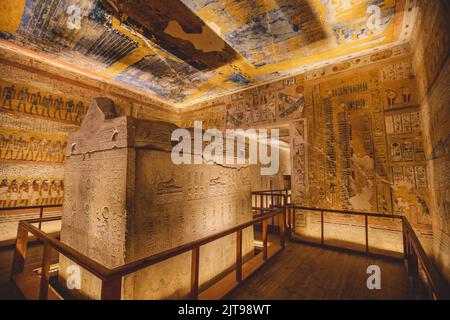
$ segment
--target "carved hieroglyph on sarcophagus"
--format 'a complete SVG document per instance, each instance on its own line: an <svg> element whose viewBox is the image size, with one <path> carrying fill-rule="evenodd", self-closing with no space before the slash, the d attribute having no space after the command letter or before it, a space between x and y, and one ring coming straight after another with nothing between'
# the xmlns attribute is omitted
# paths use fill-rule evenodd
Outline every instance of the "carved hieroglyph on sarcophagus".
<svg viewBox="0 0 450 320"><path fill-rule="evenodd" d="M61 238L64 243L110 268L115 267L187 243L252 219L250 189L251 176L256 172L251 166L187 165L174 165L171 160L171 134L177 127L169 123L139 120L124 116L118 117L112 102L105 98L97 98L92 103L79 131L69 134L65 165L65 177L66 189L64 203ZM122 299L154 299L187 297L190 291L190 275L191 257L189 252L137 272L123 278ZM206 285L211 280L233 267L235 260L235 235L229 235L200 248L200 286ZM100 280L82 269L81 289L75 292L83 297L100 298ZM249 228L243 231L243 256L253 253L253 229ZM60 256L60 272L62 281L68 277L67 268L72 262Z"/></svg>

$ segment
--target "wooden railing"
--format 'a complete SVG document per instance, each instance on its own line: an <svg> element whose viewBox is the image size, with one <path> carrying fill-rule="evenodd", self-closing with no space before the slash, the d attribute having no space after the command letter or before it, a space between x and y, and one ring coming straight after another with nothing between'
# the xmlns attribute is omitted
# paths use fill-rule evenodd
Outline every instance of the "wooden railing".
<svg viewBox="0 0 450 320"><path fill-rule="evenodd" d="M277 190L267 190L255 191L251 193L252 199L252 209L256 214L260 214L260 212L266 211L271 208L275 206L284 206L290 203L290 190L286 189L281 189Z"/></svg>
<svg viewBox="0 0 450 320"><path fill-rule="evenodd" d="M286 189L280 189L278 190L267 190L255 191L251 193L252 200L252 204L253 216L257 217L271 210L275 207L286 207L287 204L290 204L291 195L290 194L290 190ZM269 231L278 233L279 229L279 222L272 218L269 224Z"/></svg>
<svg viewBox="0 0 450 320"><path fill-rule="evenodd" d="M441 276L425 252L415 232L406 217L402 217L404 252L405 260L409 275L412 280L412 288L417 298L428 299L450 299L450 291L445 281Z"/></svg>
<svg viewBox="0 0 450 320"><path fill-rule="evenodd" d="M384 218L395 219L401 221L402 229L403 243L403 256L412 284L412 289L416 298L425 299L450 299L450 294L446 282L436 269L425 252L416 234L405 216L387 214L328 209L300 206L291 204L287 206L286 223L285 229L288 236L291 240L295 232L296 212L301 210L320 214L320 244L325 245L324 213L333 213L345 215L364 216L365 242L365 252L370 254L369 245L369 217Z"/></svg>
<svg viewBox="0 0 450 320"><path fill-rule="evenodd" d="M280 245L269 256L268 243L267 220L280 215L281 222L285 220L285 208L273 208L271 211L249 221L214 234L168 250L110 269L81 253L32 225L36 223L54 221L61 218L46 218L21 221L19 224L11 274L12 281L17 274L23 273L25 264L27 245L28 233L32 234L44 244L42 267L38 297L43 300L48 299L50 262L52 250L55 250L102 280L101 295L101 300L121 299L122 277L189 251L192 253L191 264L191 274L190 295L191 299L199 299L199 265L200 247L230 234L236 234L236 247L235 280L229 289L233 289L243 281L243 266L250 261L244 263L242 253L242 230L262 221L263 227L262 237L263 245L261 264L252 263L252 267L247 268L247 277L256 270L254 266L258 267L285 247L285 235L284 228L279 235ZM261 255L257 254L254 258Z"/></svg>
<svg viewBox="0 0 450 320"><path fill-rule="evenodd" d="M58 204L54 205L34 206L10 207L4 208L0 208L0 211L19 211L17 214L21 214L20 211L28 211L27 212L27 214L33 214L33 212L28 212L30 211L39 210L39 211L35 213L39 213L39 219L45 218L44 217L45 213L45 209L52 208L59 208L63 209L61 204ZM41 228L41 222L38 222L39 228L40 230Z"/></svg>

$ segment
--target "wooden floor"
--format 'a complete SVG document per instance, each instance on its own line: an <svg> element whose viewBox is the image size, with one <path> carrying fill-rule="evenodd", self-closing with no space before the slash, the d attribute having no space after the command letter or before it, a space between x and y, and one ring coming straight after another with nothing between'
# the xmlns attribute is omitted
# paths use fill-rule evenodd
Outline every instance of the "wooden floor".
<svg viewBox="0 0 450 320"><path fill-rule="evenodd" d="M280 253L270 261L232 293L226 299L241 300L256 299L254 300L279 299L291 300L350 299L411 299L408 279L406 270L401 261L366 256L361 254L291 242L287 242L285 250ZM369 265L378 265L381 270L381 290L367 290L366 281L369 276L366 272Z"/></svg>
<svg viewBox="0 0 450 320"><path fill-rule="evenodd" d="M290 242L288 241L285 249L249 278L246 282L226 298L231 299L241 300L252 299L389 299L410 299L409 285L406 271L401 262L390 259L384 259L369 257L363 255ZM15 286L9 282L9 276L13 253L13 247L0 249L0 300L22 298ZM381 267L381 290L368 290L366 286L366 268L373 263ZM42 254L42 244L29 245L25 270L31 270L40 266ZM52 263L57 261L57 254L54 254Z"/></svg>
<svg viewBox="0 0 450 320"><path fill-rule="evenodd" d="M13 258L14 248L13 246L6 247L0 248L0 300L14 300L23 299L22 295L18 290L15 285L10 282L10 275L12 262ZM38 243L33 243L28 246L27 251L25 267L25 270L32 270L41 266L43 248L42 244ZM58 260L58 253L53 249L52 258L52 263L56 263Z"/></svg>

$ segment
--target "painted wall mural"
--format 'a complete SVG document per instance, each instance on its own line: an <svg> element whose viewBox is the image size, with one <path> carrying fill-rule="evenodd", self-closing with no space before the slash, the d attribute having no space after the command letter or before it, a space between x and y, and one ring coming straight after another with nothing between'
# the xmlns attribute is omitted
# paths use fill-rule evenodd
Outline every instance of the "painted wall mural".
<svg viewBox="0 0 450 320"><path fill-rule="evenodd" d="M430 249L432 211L427 168L423 140L423 129L416 84L409 50L404 45L396 48L353 59L341 64L311 71L301 76L296 76L214 100L214 104L207 109L207 103L197 105L201 110L222 109L225 104L225 127L246 128L290 125L291 143L292 196L294 202L317 207L372 212L379 212L407 216L425 242L426 249ZM331 237L349 233L349 237L358 241L364 238L354 230L339 231L339 224L363 226L359 220L346 217L333 216L327 221L334 226L329 229ZM297 226L311 233L317 226L317 217L304 215L298 217ZM387 248L401 251L401 239L394 235L385 243ZM381 221L380 226L394 229L400 227L389 221ZM283 117L283 110L295 110L289 117ZM384 236L371 230L373 237ZM192 118L196 111L190 110L187 114ZM267 106L273 101L273 109L264 106L265 101Z"/></svg>
<svg viewBox="0 0 450 320"><path fill-rule="evenodd" d="M63 169L64 154L67 143L67 133L78 127L86 112L88 104L84 101L70 97L25 85L0 80L0 167L0 177L1 181L0 192L0 207L7 208L29 206L41 206L57 204L62 204L64 188L63 177Z"/></svg>
<svg viewBox="0 0 450 320"><path fill-rule="evenodd" d="M0 24L0 45L31 50L38 59L54 59L70 66L151 94L174 105L185 106L267 81L303 72L311 68L321 67L381 46L392 47L409 39L408 25L412 25L414 0L332 0L235 1L177 0L158 1L74 0L26 0L8 1L0 1L4 18ZM5 93L10 97L13 88Z"/></svg>
<svg viewBox="0 0 450 320"><path fill-rule="evenodd" d="M64 151L66 147L66 136L62 135L58 136L32 132L13 130L0 127L0 160L8 160L44 162L53 162L62 163L64 159Z"/></svg>
<svg viewBox="0 0 450 320"><path fill-rule="evenodd" d="M51 93L43 91L39 89L7 82L0 80L0 93L1 91L0 107L5 110L12 111L39 117L71 123L80 124L87 110L88 104L86 101L77 100L69 97L65 97Z"/></svg>
<svg viewBox="0 0 450 320"><path fill-rule="evenodd" d="M31 165L14 163L14 164L0 162L0 171L2 174L0 185L0 208L5 208L29 206L41 206L58 204L62 204L63 199L64 185L63 181L64 173L62 165L55 165L35 164Z"/></svg>
<svg viewBox="0 0 450 320"><path fill-rule="evenodd" d="M226 126L230 128L247 128L260 126L302 117L305 106L304 88L303 77L299 76L280 81L273 85L265 85L230 95L230 101L226 106Z"/></svg>
<svg viewBox="0 0 450 320"><path fill-rule="evenodd" d="M412 40L414 70L417 75L418 90L421 103L420 110L425 137L424 147L427 166L427 174L432 201L429 205L432 218L433 230L433 258L442 275L450 282L450 107L450 62L448 53L450 49L450 37L448 31L450 27L449 13L450 9L450 2L441 0L431 1L419 0L418 5L420 9L418 20Z"/></svg>

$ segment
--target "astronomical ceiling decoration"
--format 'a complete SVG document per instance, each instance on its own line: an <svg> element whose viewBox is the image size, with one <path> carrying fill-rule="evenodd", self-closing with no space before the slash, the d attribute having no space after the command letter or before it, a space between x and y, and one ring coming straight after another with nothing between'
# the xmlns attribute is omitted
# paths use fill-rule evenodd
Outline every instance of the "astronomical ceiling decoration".
<svg viewBox="0 0 450 320"><path fill-rule="evenodd" d="M362 54L377 47L389 47L408 41L414 16L415 0L150 0L0 0L1 17L0 24L0 44L33 53L41 59L52 59L136 89L140 89L169 103L181 107L245 88L291 75Z"/></svg>

